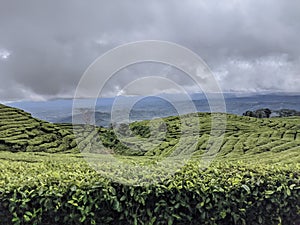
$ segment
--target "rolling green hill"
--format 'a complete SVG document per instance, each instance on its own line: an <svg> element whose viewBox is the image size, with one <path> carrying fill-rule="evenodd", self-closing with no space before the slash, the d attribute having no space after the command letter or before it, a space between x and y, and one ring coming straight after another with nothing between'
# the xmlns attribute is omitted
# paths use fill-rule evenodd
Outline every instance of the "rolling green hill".
<svg viewBox="0 0 300 225"><path fill-rule="evenodd" d="M72 149L70 138L71 132L64 130L53 124L40 120L33 118L30 114L19 109L8 107L0 104L0 150L16 152L21 151L35 151L56 152L67 151Z"/></svg>
<svg viewBox="0 0 300 225"><path fill-rule="evenodd" d="M183 116L184 122L175 116L164 118L164 126L162 130L161 120L155 120L151 121L151 126L156 127L157 132L151 140L151 130L149 126L150 121L145 121L135 122L129 125L132 134L128 134L129 131L125 125L118 130L122 134L126 134L122 141L119 141L113 130L100 127L79 125L75 126L77 141L75 138L72 124L53 124L34 118L28 113L22 110L2 105L0 105L0 150L15 152L21 151L26 152L46 152L50 153L59 152L67 152L78 153L79 149L89 152L107 152L124 155L141 156L164 156L189 153L195 156L200 156L210 150L214 142L222 141L221 147L218 153L219 156L228 157L247 157L248 155L265 154L278 154L278 156L287 155L293 158L299 162L300 140L300 117L260 119L243 116L231 115L222 115L223 119L220 123L226 122L226 129L217 131L220 126L215 126L212 138L211 136L211 114L207 113L192 114ZM189 142L195 135L199 136L198 142L196 146L192 146ZM195 127L191 130L198 132L184 134L182 131L186 127ZM178 143L181 137L185 143L184 147ZM103 143L104 147L98 144ZM198 125L198 129L194 128ZM220 135L224 132L223 136Z"/></svg>
<svg viewBox="0 0 300 225"><path fill-rule="evenodd" d="M85 125L78 125L74 127L78 132L77 139L74 138L73 127L71 124L54 124L34 118L28 113L22 110L6 106L0 104L0 151L23 152L45 152L49 153L66 152L78 153L77 143L82 147L87 149L88 139L97 135L102 141L107 148L113 148L114 146L118 147L119 143L107 129L101 128L89 127L87 130Z"/></svg>

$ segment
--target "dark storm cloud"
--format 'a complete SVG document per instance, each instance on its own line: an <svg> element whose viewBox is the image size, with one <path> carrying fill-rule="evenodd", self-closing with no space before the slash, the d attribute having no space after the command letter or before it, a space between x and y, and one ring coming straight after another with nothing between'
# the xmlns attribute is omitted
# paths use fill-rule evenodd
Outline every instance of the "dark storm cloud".
<svg viewBox="0 0 300 225"><path fill-rule="evenodd" d="M0 100L37 99L45 99L55 97L72 97L78 81L85 70L97 57L113 47L129 42L147 39L157 39L175 42L189 48L201 56L212 69L224 91L258 91L262 90L281 91L300 91L299 68L300 5L300 1L271 0L261 1L257 0L207 1L161 1L157 0L149 1L109 1L57 0L49 1L29 0L25 1L9 0L0 0ZM143 74L138 68L129 70L108 84L107 93L114 95L125 85L128 80ZM158 72L158 69L149 69L148 73L160 73L166 77L173 76L178 83L187 86L191 83L184 76L166 66Z"/></svg>

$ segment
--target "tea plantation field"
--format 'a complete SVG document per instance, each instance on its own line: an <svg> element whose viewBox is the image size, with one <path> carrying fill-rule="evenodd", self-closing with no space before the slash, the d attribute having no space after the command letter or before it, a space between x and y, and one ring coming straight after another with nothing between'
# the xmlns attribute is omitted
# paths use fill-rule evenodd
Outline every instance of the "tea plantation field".
<svg viewBox="0 0 300 225"><path fill-rule="evenodd" d="M143 121L130 124L131 129L134 137L139 136L131 141L130 135L126 135L121 143L116 136L113 130L102 128L89 126L79 125L75 127L76 139L73 133L73 128L71 124L54 124L39 120L24 111L2 105L0 105L0 151L23 152L46 152L50 153L61 152L79 153L81 150L94 152L100 141L107 152L113 153L124 155L166 156L176 149L178 154L182 153L177 148L178 140L183 137L187 147L191 136L199 136L196 146L193 147L193 153L188 153L198 156L209 150L212 144L218 140L222 141L221 147L218 155L231 157L235 156L240 157L264 153L276 153L295 154L295 160L299 163L299 157L298 153L300 148L300 117L261 119L231 115L222 115L220 124L226 123L226 128L224 125L211 127L211 114L203 113L187 115L183 117L185 124L183 124L179 117L169 117L164 119L165 128L160 130L159 128L161 121L155 122L151 121L151 126L157 127L158 132L151 141L158 144L149 146L149 140L150 134L149 121ZM185 127L194 127L191 132L186 134L182 133ZM125 129L121 130L120 127L119 132L124 133L129 132ZM225 128L219 131L218 128L223 126ZM211 129L216 129L213 133Z"/></svg>
<svg viewBox="0 0 300 225"><path fill-rule="evenodd" d="M281 224L300 225L300 117L261 119L231 115L202 113L186 115L182 117L169 117L162 120L143 121L120 125L117 134L113 129L83 125L76 125L73 131L72 124L54 124L39 120L22 110L0 105L0 224L224 224L262 224L266 225ZM221 148L214 148L215 144Z"/></svg>

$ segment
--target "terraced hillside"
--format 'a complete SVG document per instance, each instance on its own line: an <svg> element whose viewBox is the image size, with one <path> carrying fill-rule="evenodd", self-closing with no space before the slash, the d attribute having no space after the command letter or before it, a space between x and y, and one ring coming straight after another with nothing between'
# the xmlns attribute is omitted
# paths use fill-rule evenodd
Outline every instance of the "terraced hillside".
<svg viewBox="0 0 300 225"><path fill-rule="evenodd" d="M72 149L72 146L70 145L69 136L72 134L67 131L65 131L54 125L31 117L30 113L27 113L22 110L0 105L0 150L4 150L16 152L19 151L43 151L52 152L67 151Z"/></svg>
<svg viewBox="0 0 300 225"><path fill-rule="evenodd" d="M97 136L102 138L102 142L109 148L113 146L118 146L118 141L114 138L110 137L110 133L104 128L93 128L93 132L89 132L86 135L86 130L91 131L91 129L83 129L84 126L78 125L75 129L82 131L76 141L73 134L73 127L69 124L54 124L34 118L30 114L19 109L5 106L0 104L0 151L23 152L46 152L50 153L61 152L67 152L78 153L77 143L81 146L87 147L88 139L93 135L97 134Z"/></svg>
<svg viewBox="0 0 300 225"><path fill-rule="evenodd" d="M127 152L134 154L149 156L165 156L170 154L174 154L174 150L179 154L192 154L195 156L199 156L208 152L212 148L215 143L221 142L218 155L225 157L240 157L265 153L275 154L278 153L278 156L284 154L295 157L300 161L300 117L261 119L232 115L225 115L226 120L222 114L222 121L219 121L220 125L213 126L214 131L211 131L211 115L207 113L200 113L192 115L187 115L184 123L177 117L169 117L164 119L166 124L166 129L157 134L156 137L161 137L150 141L151 143L155 142L160 143L153 147L149 144L150 128L148 127L149 121L136 122L130 125L132 131L141 138L131 141L131 137L123 139L123 143L128 143L131 147ZM197 125L197 119L199 128L196 133L186 134L182 133L182 127L188 126L193 127ZM192 146L192 135L199 135L197 146ZM183 138L184 145L178 145L178 139ZM150 126L159 127L160 125L152 121ZM227 123L224 130L221 129L224 122Z"/></svg>
<svg viewBox="0 0 300 225"><path fill-rule="evenodd" d="M34 152L32 151L51 152L69 152L76 153L80 150L84 150L89 152L114 153L125 155L154 156L164 156L180 154L192 154L195 156L199 156L209 151L214 144L221 141L221 147L219 151L219 156L231 157L236 156L242 157L250 154L271 153L291 153L292 156L299 159L300 143L300 117L260 119L242 116L230 115L226 115L222 114L223 118L219 121L220 125L213 127L214 131L211 138L211 114L207 113L202 113L187 115L183 117L185 121L182 121L176 116L165 118L163 124L158 120L151 121L151 126L155 128L154 140L151 135L151 130L149 126L149 121L134 122L128 126L124 125L118 127L118 133L126 135L120 142L113 130L100 127L85 126L81 125L76 126L77 142L73 133L73 128L71 124L54 124L33 118L30 114L18 109L0 105L0 150L10 151L14 152L21 151ZM184 127L193 127L192 131L198 131L195 133L183 133ZM199 136L198 142L194 147L192 140L195 135ZM226 122L226 130L219 129L224 122ZM184 141L184 145L179 143L180 138ZM97 145L102 142L105 147Z"/></svg>

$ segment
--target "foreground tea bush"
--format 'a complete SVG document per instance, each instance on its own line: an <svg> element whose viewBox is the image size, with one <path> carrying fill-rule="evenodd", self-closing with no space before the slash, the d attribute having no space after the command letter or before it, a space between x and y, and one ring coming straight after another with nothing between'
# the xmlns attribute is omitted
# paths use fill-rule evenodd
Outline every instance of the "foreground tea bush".
<svg viewBox="0 0 300 225"><path fill-rule="evenodd" d="M299 178L300 172L299 163L293 166L275 165L268 165L256 166L243 163L216 163L208 169L203 169L195 162L191 162L171 177L159 183L142 186L120 184L99 176L96 172L89 168L85 162L79 159L65 157L61 160L45 159L41 160L41 156L30 157L31 162L22 162L20 157L17 161L1 160L0 168L1 172L0 177L0 218L1 224L218 224L262 224L266 225L279 224L299 224L300 214L300 183Z"/></svg>

